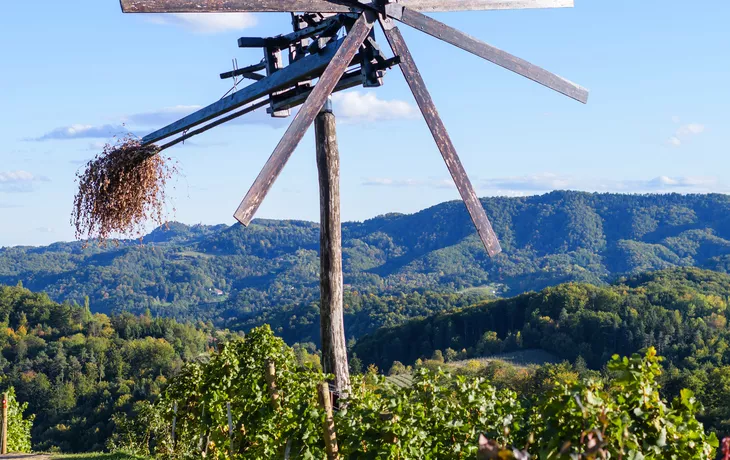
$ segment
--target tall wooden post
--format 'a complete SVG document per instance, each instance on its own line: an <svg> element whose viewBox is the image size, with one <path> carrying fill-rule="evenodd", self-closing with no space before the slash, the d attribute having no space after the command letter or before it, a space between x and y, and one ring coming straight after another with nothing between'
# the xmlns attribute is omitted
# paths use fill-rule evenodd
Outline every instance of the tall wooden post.
<svg viewBox="0 0 730 460"><path fill-rule="evenodd" d="M321 336L324 373L334 374L334 387L337 392L346 393L350 385L350 381L344 327L343 306L342 241L340 211L340 166L336 130L336 122L330 99L315 120L316 147L320 189L320 250L321 272L320 276L321 302Z"/></svg>
<svg viewBox="0 0 730 460"><path fill-rule="evenodd" d="M2 430L0 434L1 445L0 448L0 454L7 454L8 446L7 438L8 428L8 424L7 420L8 416L8 394L6 391L2 396Z"/></svg>

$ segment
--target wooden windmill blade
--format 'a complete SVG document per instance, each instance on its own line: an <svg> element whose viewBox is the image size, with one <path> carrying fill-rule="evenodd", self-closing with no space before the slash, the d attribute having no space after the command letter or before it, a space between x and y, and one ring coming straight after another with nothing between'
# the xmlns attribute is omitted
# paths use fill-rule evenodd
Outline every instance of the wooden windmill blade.
<svg viewBox="0 0 730 460"><path fill-rule="evenodd" d="M432 18L407 7L403 7L401 3L394 3L386 5L386 13L391 17L412 27L478 56L567 96L585 104L588 100L589 92L584 88L525 60L510 54Z"/></svg>
<svg viewBox="0 0 730 460"><path fill-rule="evenodd" d="M387 39L394 53L401 58L400 67L404 76L425 119L461 196L473 221L479 235L488 253L492 257L501 252L501 247L497 236L459 158L455 148L441 119L412 56L398 28L384 22L383 27Z"/></svg>
<svg viewBox="0 0 730 460"><path fill-rule="evenodd" d="M214 12L310 12L332 13L355 12L368 8L373 8L377 7L377 2L342 0L119 0L124 13L191 13ZM562 8L573 7L573 0L400 0L400 4L417 11L430 12L455 11L476 11L483 10Z"/></svg>
<svg viewBox="0 0 730 460"><path fill-rule="evenodd" d="M343 75L373 27L376 17L375 13L368 11L364 11L349 31L342 44L287 130L269 159L235 213L234 218L244 225L249 225L260 205L290 157Z"/></svg>

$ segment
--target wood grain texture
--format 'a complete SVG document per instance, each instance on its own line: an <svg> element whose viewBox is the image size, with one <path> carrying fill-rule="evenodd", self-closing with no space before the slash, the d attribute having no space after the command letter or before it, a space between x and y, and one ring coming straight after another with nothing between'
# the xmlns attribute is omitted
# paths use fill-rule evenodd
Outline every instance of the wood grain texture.
<svg viewBox="0 0 730 460"><path fill-rule="evenodd" d="M122 11L126 13L189 13L212 12L312 12L337 13L362 11L352 0L120 0ZM400 4L415 10L426 12L491 10L547 8L564 8L573 6L573 0L400 0Z"/></svg>
<svg viewBox="0 0 730 460"><path fill-rule="evenodd" d="M490 10L529 9L558 8L568 8L574 6L574 0L400 0L399 4L417 11L430 12L467 11Z"/></svg>
<svg viewBox="0 0 730 460"><path fill-rule="evenodd" d="M405 42L397 27L383 25L383 29L394 54L400 57L400 67L407 82L426 121L461 196L474 223L478 233L488 253L492 257L501 252L501 248L496 234L457 154L456 150L440 117L430 94L426 88L425 83Z"/></svg>
<svg viewBox="0 0 730 460"><path fill-rule="evenodd" d="M321 407L323 408L325 415L323 422L323 435L325 443L325 448L327 460L340 460L339 451L337 442L333 412L333 406L328 382L323 382L317 385L318 393L318 399Z"/></svg>
<svg viewBox="0 0 730 460"><path fill-rule="evenodd" d="M342 243L340 208L340 161L337 140L335 114L323 110L316 118L315 127L316 149L320 197L320 284L321 300L320 317L322 358L324 374L334 374L334 387L339 392L346 392L350 385L349 371L344 324L343 298Z"/></svg>
<svg viewBox="0 0 730 460"><path fill-rule="evenodd" d="M351 2L335 0L120 0L122 11L126 13L191 13L214 12L319 12L333 13L361 11L360 9L350 6Z"/></svg>
<svg viewBox="0 0 730 460"><path fill-rule="evenodd" d="M403 8L401 13L399 5L388 6L389 14L404 23L419 30L485 59L495 64L518 74L583 103L587 103L589 92L584 88L525 60L512 55L471 36L409 8Z"/></svg>
<svg viewBox="0 0 730 460"><path fill-rule="evenodd" d="M173 123L144 137L142 141L144 146L189 129L270 94L271 93L292 86L297 82L307 78L317 76L330 62L335 56L342 42L342 40L331 44L319 53L305 57L278 71L266 78L243 88L232 94Z"/></svg>
<svg viewBox="0 0 730 460"><path fill-rule="evenodd" d="M268 192L299 143L352 61L374 24L375 16L372 12L364 12L352 27L321 77L307 100L298 112L284 135L234 215L236 219L244 225L248 225ZM286 71L286 68L274 74L271 78Z"/></svg>

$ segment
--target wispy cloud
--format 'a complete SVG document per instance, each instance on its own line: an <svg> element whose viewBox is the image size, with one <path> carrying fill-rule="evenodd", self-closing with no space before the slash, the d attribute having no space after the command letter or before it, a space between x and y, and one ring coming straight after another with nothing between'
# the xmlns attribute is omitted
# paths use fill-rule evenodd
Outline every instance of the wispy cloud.
<svg viewBox="0 0 730 460"><path fill-rule="evenodd" d="M36 227L36 231L40 233L55 233L55 229L51 227L38 227L37 229Z"/></svg>
<svg viewBox="0 0 730 460"><path fill-rule="evenodd" d="M702 134L706 131L706 126L699 123L691 123L687 124L683 124L677 128L674 135L669 138L668 143L677 148L692 137ZM681 123L681 119L675 115L671 120L676 124Z"/></svg>
<svg viewBox="0 0 730 460"><path fill-rule="evenodd" d="M40 141L59 140L88 139L107 139L116 136L126 135L130 129L120 124L116 125L109 124L97 126L78 124L72 125L56 128L37 138L32 140Z"/></svg>
<svg viewBox="0 0 730 460"><path fill-rule="evenodd" d="M335 94L333 97L334 112L339 117L351 122L360 121L372 122L383 120L406 119L411 119L418 116L418 112L416 107L409 103L401 100L383 100L378 98L375 92L371 92L349 91Z"/></svg>
<svg viewBox="0 0 730 460"><path fill-rule="evenodd" d="M407 179L377 178L371 178L363 180L362 185L369 186L392 187L419 187L443 189L451 188L455 187L454 183L449 179Z"/></svg>
<svg viewBox="0 0 730 460"><path fill-rule="evenodd" d="M40 182L48 182L49 178L42 176L37 176L27 171L21 170L16 170L18 171L0 172L0 191L11 193L32 191L35 183Z"/></svg>
<svg viewBox="0 0 730 460"><path fill-rule="evenodd" d="M147 21L157 24L180 26L192 32L202 34L213 34L240 30L254 26L257 22L254 15L247 13L178 13L174 14L152 14L146 16Z"/></svg>
<svg viewBox="0 0 730 460"><path fill-rule="evenodd" d="M644 180L633 180L605 179L564 175L552 173L541 173L529 175L496 178L476 179L472 182L480 194L489 195L521 196L548 192L555 190L576 190L592 192L647 193L675 192L680 193L707 193L714 192L721 193L730 192L730 184L725 183L716 177L688 176L678 177L660 176ZM412 179L378 178L369 178L362 181L362 185L388 187L415 187L441 189L455 187L450 179L430 179L426 180Z"/></svg>

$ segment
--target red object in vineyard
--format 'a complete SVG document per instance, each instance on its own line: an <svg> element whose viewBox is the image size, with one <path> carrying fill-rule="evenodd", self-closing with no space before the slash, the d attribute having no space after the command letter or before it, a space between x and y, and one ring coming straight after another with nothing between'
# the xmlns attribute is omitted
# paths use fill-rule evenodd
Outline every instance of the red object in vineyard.
<svg viewBox="0 0 730 460"><path fill-rule="evenodd" d="M721 445L723 456L723 460L730 460L730 437L727 437L722 440L722 445Z"/></svg>

